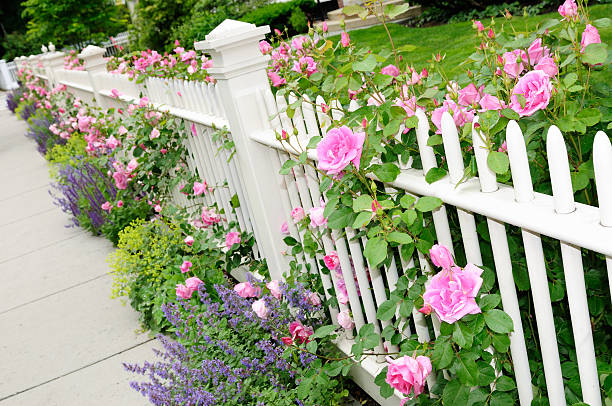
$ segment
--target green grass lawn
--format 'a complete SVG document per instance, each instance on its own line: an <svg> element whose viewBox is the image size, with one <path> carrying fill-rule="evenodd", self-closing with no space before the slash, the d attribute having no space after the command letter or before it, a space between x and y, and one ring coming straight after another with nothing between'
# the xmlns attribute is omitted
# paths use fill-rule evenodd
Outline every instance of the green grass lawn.
<svg viewBox="0 0 612 406"><path fill-rule="evenodd" d="M476 43L475 32L470 21L437 26L418 28L408 27L397 24L390 24L388 28L397 47L408 44L415 45L417 49L408 53L403 53L406 62L412 64L418 72L427 65L433 54L437 53L446 54L446 58L442 63L445 70L452 78L461 71L460 63L473 53ZM389 41L383 26L376 26L366 29L351 31L350 36L352 41L357 44L368 47L376 52L384 48L390 49ZM496 18L496 24L511 24L517 32L535 28L538 24L547 19L560 17L557 12L529 17L515 17L508 21L503 18ZM612 16L612 4L590 6L591 19L595 19ZM612 44L612 26L599 30L602 42ZM610 83L612 77L612 71L608 68L604 78ZM483 24L488 25L488 20L483 20ZM331 39L339 41L339 36Z"/></svg>

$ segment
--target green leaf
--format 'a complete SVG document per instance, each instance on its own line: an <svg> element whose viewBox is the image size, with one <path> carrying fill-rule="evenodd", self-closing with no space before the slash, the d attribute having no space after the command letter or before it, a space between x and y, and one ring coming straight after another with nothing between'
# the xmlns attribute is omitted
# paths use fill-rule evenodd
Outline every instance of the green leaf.
<svg viewBox="0 0 612 406"><path fill-rule="evenodd" d="M400 305L399 310L400 316L407 318L411 316L412 311L414 307L414 304L412 300L403 300L401 304Z"/></svg>
<svg viewBox="0 0 612 406"><path fill-rule="evenodd" d="M416 200L417 199L413 196L409 195L405 194L407 195L402 196L400 200L400 204L403 208L408 209L410 209Z"/></svg>
<svg viewBox="0 0 612 406"><path fill-rule="evenodd" d="M357 61L352 64L353 70L363 72L372 72L375 68L377 64L375 56L372 54L368 54L368 56L362 61Z"/></svg>
<svg viewBox="0 0 612 406"><path fill-rule="evenodd" d="M467 385L474 386L478 385L479 370L475 361L476 354L470 353L463 353L463 350L456 359L452 369L453 369L459 379L462 383ZM473 355L468 357L468 354Z"/></svg>
<svg viewBox="0 0 612 406"><path fill-rule="evenodd" d="M358 14L364 11L364 8L358 5L351 4L353 5L348 5L342 8L342 13L347 16L357 15Z"/></svg>
<svg viewBox="0 0 612 406"><path fill-rule="evenodd" d="M395 242L399 244L409 244L413 242L412 238L409 234L396 231L393 231L387 235L387 240L390 241Z"/></svg>
<svg viewBox="0 0 612 406"><path fill-rule="evenodd" d="M382 321L386 321L391 319L395 315L395 311L398 303L394 300L387 300L380 305L377 311L377 318Z"/></svg>
<svg viewBox="0 0 612 406"><path fill-rule="evenodd" d="M492 395L490 402L490 406L505 406L515 404L513 397L509 394L508 393L495 391Z"/></svg>
<svg viewBox="0 0 612 406"><path fill-rule="evenodd" d="M519 120L520 116L513 110L509 108L506 108L501 111L501 112L503 116L509 119L514 120Z"/></svg>
<svg viewBox="0 0 612 406"><path fill-rule="evenodd" d="M352 228L357 229L364 227L371 221L372 217L372 213L370 212L362 212L358 214L353 223Z"/></svg>
<svg viewBox="0 0 612 406"><path fill-rule="evenodd" d="M501 300L500 296L497 294L489 294L484 296L483 296L480 301L479 306L483 312L487 310L492 309L498 306Z"/></svg>
<svg viewBox="0 0 612 406"><path fill-rule="evenodd" d="M461 347L467 349L471 348L473 341L474 336L469 326L465 323L459 321L455 323L452 338L453 336L453 341Z"/></svg>
<svg viewBox="0 0 612 406"><path fill-rule="evenodd" d="M279 172L281 175L285 175L289 174L291 168L292 168L298 164L299 163L291 159L284 162L279 171Z"/></svg>
<svg viewBox="0 0 612 406"><path fill-rule="evenodd" d="M513 390L517 387L516 386L515 382L510 377L503 375L497 379L495 388L496 390L504 392Z"/></svg>
<svg viewBox="0 0 612 406"><path fill-rule="evenodd" d="M570 175L572 182L572 186L574 193L587 187L589 183L589 178L588 174L584 171L576 171L578 172L572 171Z"/></svg>
<svg viewBox="0 0 612 406"><path fill-rule="evenodd" d="M582 62L587 63L591 65L595 65L602 64L606 61L607 57L607 44L603 43L594 43L588 45L585 49L582 55Z"/></svg>
<svg viewBox="0 0 612 406"><path fill-rule="evenodd" d="M371 267L375 267L385 260L387 256L387 241L386 241L380 237L376 237L368 240L365 247L364 254L368 260Z"/></svg>
<svg viewBox="0 0 612 406"><path fill-rule="evenodd" d="M350 223L352 219L352 215L353 213L351 207L342 207L331 214L328 218L328 222L327 224L329 228L334 229L341 229L347 227Z"/></svg>
<svg viewBox="0 0 612 406"><path fill-rule="evenodd" d="M610 27L611 23L611 22L610 18L601 18L593 21L593 25L598 28L606 28Z"/></svg>
<svg viewBox="0 0 612 406"><path fill-rule="evenodd" d="M442 200L436 197L428 196L422 196L417 202L415 208L421 212L428 212L436 209L442 205Z"/></svg>
<svg viewBox="0 0 612 406"><path fill-rule="evenodd" d="M399 174L400 170L398 166L392 163L385 163L381 165L372 165L373 172L381 182L391 182L395 180Z"/></svg>
<svg viewBox="0 0 612 406"><path fill-rule="evenodd" d="M439 336L435 343L434 349L431 360L434 365L437 369L444 369L450 366L455 358L455 354L452 348L452 346L447 336Z"/></svg>
<svg viewBox="0 0 612 406"><path fill-rule="evenodd" d="M316 148L316 147L322 138L323 137L317 136L313 136L315 137L310 138L306 148L308 149L312 149Z"/></svg>
<svg viewBox="0 0 612 406"><path fill-rule="evenodd" d="M492 343L496 350L501 353L504 353L508 351L510 344L510 340L507 334L492 334Z"/></svg>
<svg viewBox="0 0 612 406"><path fill-rule="evenodd" d="M497 309L492 309L484 312L484 317L486 325L492 330L497 333L501 334L510 333L513 329L513 323L511 318L506 313L501 310Z"/></svg>
<svg viewBox="0 0 612 406"><path fill-rule="evenodd" d="M326 337L336 330L336 326L332 325L326 325L318 328L311 337L313 339Z"/></svg>
<svg viewBox="0 0 612 406"><path fill-rule="evenodd" d="M602 115L600 110L595 108L589 108L581 111L576 115L576 118L581 121L587 126L592 126L598 123L601 119Z"/></svg>
<svg viewBox="0 0 612 406"><path fill-rule="evenodd" d="M578 80L578 76L576 73L572 72L570 72L564 77L563 82L564 83L566 87L570 87L572 85Z"/></svg>
<svg viewBox="0 0 612 406"><path fill-rule="evenodd" d="M488 165L491 170L497 174L503 175L508 171L509 167L509 160L508 156L504 153L497 151L493 151L489 153L487 161Z"/></svg>
<svg viewBox="0 0 612 406"><path fill-rule="evenodd" d="M297 394L300 399L306 399L310 393L312 385L312 378L303 378L299 385L297 389Z"/></svg>
<svg viewBox="0 0 612 406"><path fill-rule="evenodd" d="M445 405L451 406L456 405L463 405L467 404L471 388L472 387L463 385L457 380L450 380L444 388L442 398L444 406Z"/></svg>
<svg viewBox="0 0 612 406"><path fill-rule="evenodd" d="M441 145L443 141L442 138L443 137L439 134L432 134L427 140L427 144L428 146L432 146Z"/></svg>
<svg viewBox="0 0 612 406"><path fill-rule="evenodd" d="M446 170L441 168L433 167L427 173L425 177L426 182L430 184L435 182L441 179L445 176L446 176L447 172Z"/></svg>
<svg viewBox="0 0 612 406"><path fill-rule="evenodd" d="M373 200L371 196L367 195L363 195L359 196L353 200L353 212L368 211L372 212L372 206Z"/></svg>
<svg viewBox="0 0 612 406"><path fill-rule="evenodd" d="M385 5L384 10L385 14L390 18L392 19L404 13L409 10L410 6L407 2L403 4L397 5L391 4Z"/></svg>

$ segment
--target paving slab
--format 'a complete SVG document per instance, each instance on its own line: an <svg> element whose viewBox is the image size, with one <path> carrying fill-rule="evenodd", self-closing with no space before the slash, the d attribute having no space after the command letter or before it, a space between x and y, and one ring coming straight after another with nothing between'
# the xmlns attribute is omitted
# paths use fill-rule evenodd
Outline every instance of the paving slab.
<svg viewBox="0 0 612 406"><path fill-rule="evenodd" d="M106 276L67 290L63 292L15 309L0 315L0 361L0 399L52 379L148 340L148 335L138 332L138 314L128 306L122 305L120 300L110 300L111 276Z"/></svg>
<svg viewBox="0 0 612 406"><path fill-rule="evenodd" d="M0 226L8 224L45 212L52 210L56 210L57 206L53 204L53 199L49 192L48 186L43 186L36 189L25 192L19 195L13 196L0 201Z"/></svg>
<svg viewBox="0 0 612 406"><path fill-rule="evenodd" d="M129 382L142 378L124 370L122 362L142 364L143 360L154 360L153 347L158 349L162 347L155 339L83 369L62 377L0 402L1 406L30 406L34 405L57 406L75 405L100 406L138 406L151 404L141 394L129 387Z"/></svg>

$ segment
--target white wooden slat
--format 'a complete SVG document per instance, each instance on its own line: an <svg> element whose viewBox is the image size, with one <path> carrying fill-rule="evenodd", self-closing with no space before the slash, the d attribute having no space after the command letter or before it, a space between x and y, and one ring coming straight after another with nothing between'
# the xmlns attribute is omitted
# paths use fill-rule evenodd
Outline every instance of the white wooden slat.
<svg viewBox="0 0 612 406"><path fill-rule="evenodd" d="M189 156L188 163L192 172L198 175L202 179L209 179L208 182L210 182L210 177L204 163L204 156L200 148L199 144L195 141L194 137L187 136L184 141L190 154L194 157ZM204 197L204 201L207 206L211 206L212 201L211 198L210 193L205 193ZM191 191L185 190L186 193L191 193Z"/></svg>
<svg viewBox="0 0 612 406"><path fill-rule="evenodd" d="M600 224L605 227L612 227L612 185L610 185L610 179L612 179L612 148L609 138L603 131L598 131L595 137L593 148L593 158L596 186L599 206ZM612 301L612 256L608 256L606 259L609 287Z"/></svg>
<svg viewBox="0 0 612 406"><path fill-rule="evenodd" d="M478 123L478 117L476 116L472 124L472 143L478 170L479 181L482 193L488 193L493 192L499 189L497 184L496 175L489 167L487 162L488 150L484 140L485 135L474 126Z"/></svg>
<svg viewBox="0 0 612 406"><path fill-rule="evenodd" d="M548 396L551 404L562 406L566 404L552 309L544 256L540 235L522 228L522 234L534 305L541 350L547 387ZM520 203L527 203L533 199L533 188L529 168L524 138L519 126L514 120L507 125L507 142L516 200Z"/></svg>
<svg viewBox="0 0 612 406"><path fill-rule="evenodd" d="M561 241L561 249L571 321L574 338L582 392L584 402L594 406L601 406L601 400L597 368L588 306L581 249ZM575 210L575 206L566 146L559 129L554 125L549 128L547 139L547 153L556 212L562 215L571 213Z"/></svg>

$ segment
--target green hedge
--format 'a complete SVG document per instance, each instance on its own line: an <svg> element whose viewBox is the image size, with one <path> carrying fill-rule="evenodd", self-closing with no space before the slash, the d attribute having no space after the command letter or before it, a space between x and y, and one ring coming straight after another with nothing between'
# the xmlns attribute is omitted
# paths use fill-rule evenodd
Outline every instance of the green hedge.
<svg viewBox="0 0 612 406"><path fill-rule="evenodd" d="M316 11L316 4L314 0L294 0L284 3L275 3L264 6L254 10L244 15L240 20L258 25L270 25L271 29L287 30L289 35L304 33L308 31L308 20L312 21Z"/></svg>

